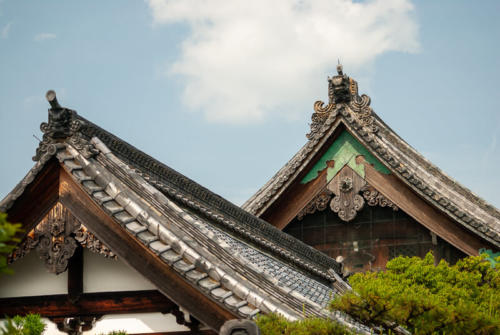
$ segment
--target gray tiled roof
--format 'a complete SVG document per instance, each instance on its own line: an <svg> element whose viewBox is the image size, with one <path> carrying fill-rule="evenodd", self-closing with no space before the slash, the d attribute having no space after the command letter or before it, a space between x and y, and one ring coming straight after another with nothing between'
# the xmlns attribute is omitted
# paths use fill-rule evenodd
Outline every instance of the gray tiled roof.
<svg viewBox="0 0 500 335"><path fill-rule="evenodd" d="M250 318L261 312L277 312L292 320L301 318L304 314L331 317L366 334L370 330L340 312L330 312L325 308L329 299L350 287L334 272L338 269L338 264L324 255L265 223L142 153L112 135L82 119L78 120L86 125L80 129L88 131L86 135L75 131L70 138L54 143L48 141L37 151L38 159L34 167L15 189L0 204L0 210L8 210L51 158L56 157L67 172L98 205L126 231L156 254L161 260L207 297L217 301L230 310L244 318ZM91 132L102 135L109 143L104 142L99 136L87 137ZM72 118L78 118L73 111Z"/></svg>

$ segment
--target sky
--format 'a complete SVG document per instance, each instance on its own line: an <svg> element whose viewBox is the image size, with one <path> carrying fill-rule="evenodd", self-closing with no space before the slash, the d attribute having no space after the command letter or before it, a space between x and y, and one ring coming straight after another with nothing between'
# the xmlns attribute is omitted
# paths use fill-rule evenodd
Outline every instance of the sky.
<svg viewBox="0 0 500 335"><path fill-rule="evenodd" d="M345 72L358 81L360 92L370 95L375 112L408 143L448 174L496 207L500 207L500 146L500 110L496 102L500 95L497 82L500 75L500 1L422 0L384 0L362 1L336 0L231 0L68 1L0 0L0 145L2 156L0 167L0 197L4 197L29 170L41 133L38 126L47 119L48 104L44 98L46 90L55 89L60 103L236 204L242 204L284 165L306 141L315 100L327 101L327 77L335 74L335 66L340 58Z"/></svg>

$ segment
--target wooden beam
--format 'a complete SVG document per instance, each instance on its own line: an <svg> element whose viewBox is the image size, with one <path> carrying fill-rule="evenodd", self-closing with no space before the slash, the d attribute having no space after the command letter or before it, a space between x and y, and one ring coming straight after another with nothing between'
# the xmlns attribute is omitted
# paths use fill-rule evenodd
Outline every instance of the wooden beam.
<svg viewBox="0 0 500 335"><path fill-rule="evenodd" d="M115 253L118 257L150 281L165 295L178 305L181 306L202 323L215 330L219 329L225 321L239 317L220 304L206 296L164 262L154 253L130 234L98 206L81 188L64 169L60 169L60 202L81 222Z"/></svg>
<svg viewBox="0 0 500 335"><path fill-rule="evenodd" d="M326 175L327 169L325 168L318 176L318 177L306 184L302 184L296 181L276 202L260 217L282 231L297 215L316 195L326 187L327 181Z"/></svg>
<svg viewBox="0 0 500 335"><path fill-rule="evenodd" d="M114 314L137 313L164 312L168 312L176 306L172 301L156 290L148 290L144 291L103 292L95 293L83 293L77 303L72 303L67 295L32 296L26 297L4 298L0 298L0 315L6 315L11 317L17 315L24 315L30 313L37 313L44 317L51 318L60 318L76 316Z"/></svg>
<svg viewBox="0 0 500 335"><path fill-rule="evenodd" d="M77 302L83 292L83 261L84 263L83 254L83 248L79 245L75 250L73 255L70 259L68 263L68 297L71 302Z"/></svg>
<svg viewBox="0 0 500 335"><path fill-rule="evenodd" d="M365 163L366 181L406 213L428 229L468 255L478 255L479 248L493 248L489 244L474 233L466 229L432 206L424 200L406 185L393 175L385 175L377 171L369 164Z"/></svg>
<svg viewBox="0 0 500 335"><path fill-rule="evenodd" d="M23 224L24 233L27 234L48 212L56 203L58 199L59 179L60 164L54 159L47 163L43 169L38 174L34 181L28 185L21 196L17 199L12 207L7 212L9 221Z"/></svg>

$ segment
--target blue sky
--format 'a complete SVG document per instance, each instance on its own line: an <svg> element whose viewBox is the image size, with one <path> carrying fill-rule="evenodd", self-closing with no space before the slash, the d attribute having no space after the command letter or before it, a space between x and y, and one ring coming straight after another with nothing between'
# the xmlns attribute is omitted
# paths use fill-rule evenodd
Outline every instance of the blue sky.
<svg viewBox="0 0 500 335"><path fill-rule="evenodd" d="M161 0L139 1L26 1L2 0L0 4L0 140L3 160L0 166L0 197L5 196L30 168L37 143L33 135L40 137L39 124L46 120L48 104L43 98L48 89L56 90L60 102L163 162L237 204L241 204L271 177L305 143L314 101L327 99L326 77L333 74L338 57L343 62L345 72L358 80L360 91L371 96L373 109L406 141L448 174L494 205L500 208L500 147L500 110L497 103L500 72L500 2L496 1L411 1L403 0L355 1L340 0L296 1L205 1L197 0L171 1Z"/></svg>

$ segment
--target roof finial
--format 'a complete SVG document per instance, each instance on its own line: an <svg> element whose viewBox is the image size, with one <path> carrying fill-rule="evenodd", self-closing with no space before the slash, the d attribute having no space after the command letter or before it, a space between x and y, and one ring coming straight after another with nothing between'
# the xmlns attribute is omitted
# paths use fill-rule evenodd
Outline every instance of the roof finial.
<svg viewBox="0 0 500 335"><path fill-rule="evenodd" d="M343 73L343 67L338 58L337 70L338 74L328 79L329 85L329 103L348 103L358 95L357 87L357 83L352 79Z"/></svg>
<svg viewBox="0 0 500 335"><path fill-rule="evenodd" d="M338 64L336 68L338 73L338 75L342 76L343 74L343 67L341 63L340 64L340 59L338 59Z"/></svg>
<svg viewBox="0 0 500 335"><path fill-rule="evenodd" d="M48 92L47 90L46 97L47 101L49 102L53 110L54 109L60 109L62 108L59 104L57 100L56 93L54 90L49 90Z"/></svg>
<svg viewBox="0 0 500 335"><path fill-rule="evenodd" d="M48 138L55 139L63 139L71 135L70 126L72 119L72 111L68 109L63 107L58 103L55 91L50 89L46 94L46 100L50 103L51 107L49 110L48 123L42 123L41 129Z"/></svg>

